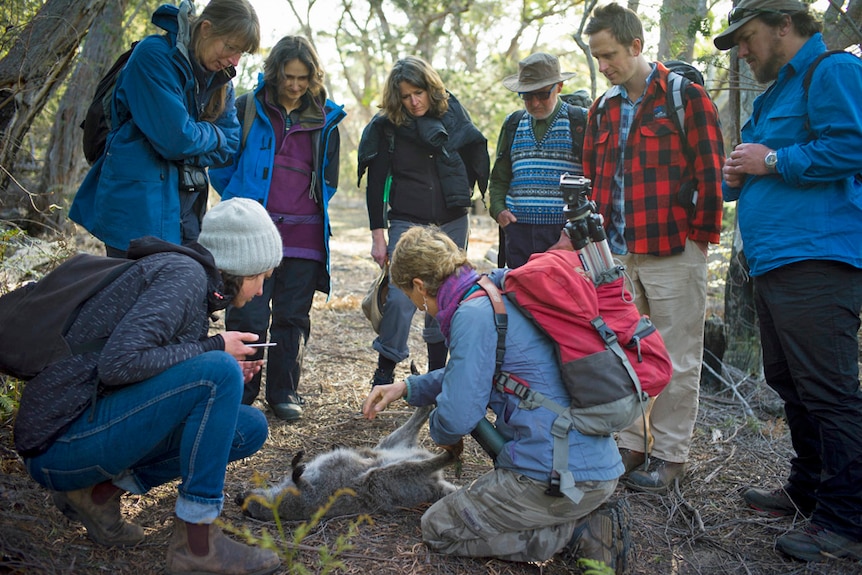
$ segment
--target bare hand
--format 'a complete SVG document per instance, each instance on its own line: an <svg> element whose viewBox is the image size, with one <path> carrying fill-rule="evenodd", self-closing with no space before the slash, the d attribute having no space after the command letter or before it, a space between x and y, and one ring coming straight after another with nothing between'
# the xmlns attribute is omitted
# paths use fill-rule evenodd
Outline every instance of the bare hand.
<svg viewBox="0 0 862 575"><path fill-rule="evenodd" d="M456 460L460 459L463 451L464 446L462 437L457 443L450 445L440 445L438 444L440 448L447 452Z"/></svg>
<svg viewBox="0 0 862 575"><path fill-rule="evenodd" d="M257 342L259 338L257 334L248 332L226 331L221 334L225 344L225 351L239 361L245 361L247 357L256 353L258 348L247 347L246 343L253 343Z"/></svg>
<svg viewBox="0 0 862 575"><path fill-rule="evenodd" d="M371 391L363 404L362 409L363 416L367 419L373 420L376 415L387 407L391 403L406 396L407 388L406 382L402 381L391 384L373 386Z"/></svg>
<svg viewBox="0 0 862 575"><path fill-rule="evenodd" d="M511 223L517 223L517 218L512 214L510 210L507 209L502 211L498 214L496 219L498 224L503 228L507 226Z"/></svg>
<svg viewBox="0 0 862 575"><path fill-rule="evenodd" d="M749 143L744 143L736 146L727 159L722 170L724 179L728 186L736 188L741 187L744 183L747 175L766 175L771 173L764 162L766 155L773 150L761 144Z"/></svg>
<svg viewBox="0 0 862 575"><path fill-rule="evenodd" d="M242 368L244 384L250 382L257 373L261 370L264 361L262 359L258 360L251 360L239 361L240 367Z"/></svg>
<svg viewBox="0 0 862 575"><path fill-rule="evenodd" d="M383 229L372 230L372 242L371 255L375 262L376 262L382 269L388 259L388 253L386 237L385 237Z"/></svg>

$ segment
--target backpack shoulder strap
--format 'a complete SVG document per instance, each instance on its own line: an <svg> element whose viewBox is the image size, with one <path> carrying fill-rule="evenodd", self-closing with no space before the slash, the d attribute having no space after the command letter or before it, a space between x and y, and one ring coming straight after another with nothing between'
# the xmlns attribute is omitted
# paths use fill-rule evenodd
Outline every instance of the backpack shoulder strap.
<svg viewBox="0 0 862 575"><path fill-rule="evenodd" d="M686 142L685 135L685 97L684 93L691 81L673 71L669 71L667 82L667 104L668 112L682 137L683 142Z"/></svg>
<svg viewBox="0 0 862 575"><path fill-rule="evenodd" d="M570 132L573 151L579 162L582 158L583 144L587 121L587 109L579 106L568 104L568 117L570 125Z"/></svg>
<svg viewBox="0 0 862 575"><path fill-rule="evenodd" d="M499 148L498 158L505 157L509 157L511 153L511 149L517 128L526 111L523 109L519 109L507 115L504 121L504 135L506 138L506 145Z"/></svg>
<svg viewBox="0 0 862 575"><path fill-rule="evenodd" d="M803 91L803 97L807 103L809 89L812 81L814 73L819 64L826 58L835 54L844 53L848 53L843 50L828 50L818 55L813 62L809 66L802 81Z"/></svg>
<svg viewBox="0 0 862 575"><path fill-rule="evenodd" d="M502 366L505 354L505 342L508 326L508 319L506 309L500 291L487 275L481 275L478 281L479 286L486 292L488 296L494 311L494 322L498 337L497 342L495 360L495 381L502 370Z"/></svg>
<svg viewBox="0 0 862 575"><path fill-rule="evenodd" d="M244 149L246 144L251 127L256 116L256 107L253 92L249 92L240 96L236 101L236 108L242 115L242 133L240 149Z"/></svg>

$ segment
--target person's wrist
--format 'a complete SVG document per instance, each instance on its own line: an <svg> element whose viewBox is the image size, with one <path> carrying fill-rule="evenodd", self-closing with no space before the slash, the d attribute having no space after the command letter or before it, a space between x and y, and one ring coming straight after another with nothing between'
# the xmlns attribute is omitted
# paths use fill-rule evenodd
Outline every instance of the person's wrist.
<svg viewBox="0 0 862 575"><path fill-rule="evenodd" d="M764 163L767 169L771 173L777 173L777 168L778 160L777 151L770 150L764 158Z"/></svg>

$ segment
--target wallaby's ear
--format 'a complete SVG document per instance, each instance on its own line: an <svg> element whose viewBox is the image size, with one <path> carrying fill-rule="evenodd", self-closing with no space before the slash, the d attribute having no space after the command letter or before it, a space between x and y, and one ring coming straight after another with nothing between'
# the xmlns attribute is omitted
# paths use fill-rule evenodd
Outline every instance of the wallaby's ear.
<svg viewBox="0 0 862 575"><path fill-rule="evenodd" d="M304 450L301 450L296 453L291 461L291 467L296 467L304 456Z"/></svg>
<svg viewBox="0 0 862 575"><path fill-rule="evenodd" d="M300 463L304 455L304 451L300 449L300 451L296 453L291 462L292 472L292 479L294 484L298 485L301 476L305 470L305 465Z"/></svg>

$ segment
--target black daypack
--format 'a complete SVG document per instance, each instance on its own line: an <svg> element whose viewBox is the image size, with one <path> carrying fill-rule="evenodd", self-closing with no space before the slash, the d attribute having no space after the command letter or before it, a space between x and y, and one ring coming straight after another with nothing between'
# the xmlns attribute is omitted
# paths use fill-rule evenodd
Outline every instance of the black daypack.
<svg viewBox="0 0 862 575"><path fill-rule="evenodd" d="M118 77L138 42L132 43L130 48L119 56L106 74L102 77L97 86L91 102L87 109L86 117L79 126L83 129L82 144L85 157L91 166L104 152L107 136L112 129L111 118L111 108L114 89Z"/></svg>
<svg viewBox="0 0 862 575"><path fill-rule="evenodd" d="M50 364L75 353L99 350L105 342L92 342L80 348L72 349L64 337L84 303L115 279L132 264L132 260L84 254L79 254L67 260L39 281L29 283L0 297L0 372L22 380L32 379Z"/></svg>
<svg viewBox="0 0 862 575"><path fill-rule="evenodd" d="M129 259L83 254L74 255L38 281L32 282L0 297L0 372L22 380L31 380L50 365L69 356L102 350L108 338L92 340L78 345L70 346L65 337L84 304L92 297L115 280L137 260L153 254L168 252L183 254L199 262L207 272L208 280L207 300L210 313L227 307L230 300L221 293L221 274L217 269L210 253L197 243L181 246L153 237L144 237L132 241L127 252Z"/></svg>

